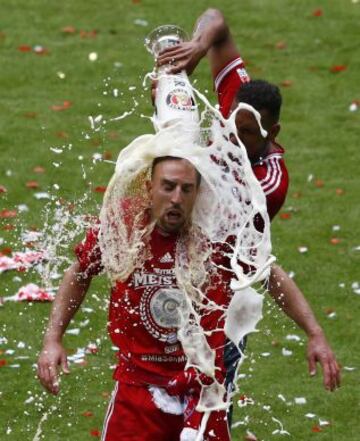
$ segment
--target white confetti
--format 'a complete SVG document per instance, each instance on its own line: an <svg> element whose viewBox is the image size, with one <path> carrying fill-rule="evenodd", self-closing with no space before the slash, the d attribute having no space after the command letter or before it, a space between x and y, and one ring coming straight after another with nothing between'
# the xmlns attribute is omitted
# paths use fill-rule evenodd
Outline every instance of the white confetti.
<svg viewBox="0 0 360 441"><path fill-rule="evenodd" d="M341 228L340 225L333 225L332 230L333 231L340 231Z"/></svg>
<svg viewBox="0 0 360 441"><path fill-rule="evenodd" d="M141 26L145 26L144 27L148 26L148 21L147 21L143 19L135 19L134 22L134 24Z"/></svg>
<svg viewBox="0 0 360 441"><path fill-rule="evenodd" d="M263 357L267 357L271 356L271 353L269 352L265 352L261 353L262 358Z"/></svg>
<svg viewBox="0 0 360 441"><path fill-rule="evenodd" d="M328 421L319 419L319 425L322 426L329 426L330 424L330 422Z"/></svg>
<svg viewBox="0 0 360 441"><path fill-rule="evenodd" d="M88 57L89 61L93 62L97 60L98 58L98 54L96 52L92 52L90 53L89 53Z"/></svg>
<svg viewBox="0 0 360 441"><path fill-rule="evenodd" d="M39 200L46 199L51 199L51 197L49 193L45 192L38 192L34 194L34 197Z"/></svg>
<svg viewBox="0 0 360 441"><path fill-rule="evenodd" d="M343 370L351 372L357 369L356 367L345 366L344 365Z"/></svg>
<svg viewBox="0 0 360 441"><path fill-rule="evenodd" d="M297 341L297 342L301 341L301 339L298 335L292 334L290 334L286 336L286 340L293 341Z"/></svg>
<svg viewBox="0 0 360 441"><path fill-rule="evenodd" d="M316 417L316 414L311 413L307 413L306 415L305 413L305 417L310 418L308 419L312 419Z"/></svg>
<svg viewBox="0 0 360 441"><path fill-rule="evenodd" d="M304 253L308 252L308 248L305 246L300 246L299 248L298 246L298 251L303 254Z"/></svg>
<svg viewBox="0 0 360 441"><path fill-rule="evenodd" d="M307 178L307 182L311 182L312 181L314 177L313 174L309 174Z"/></svg>
<svg viewBox="0 0 360 441"><path fill-rule="evenodd" d="M59 72L58 70L57 75L60 79L65 79L66 75L64 72L60 71Z"/></svg>
<svg viewBox="0 0 360 441"><path fill-rule="evenodd" d="M289 273L288 271L288 275L292 280L295 276L295 272L294 271L290 271Z"/></svg>
<svg viewBox="0 0 360 441"><path fill-rule="evenodd" d="M307 401L305 397L295 397L294 400L295 403L299 405L303 405L307 403Z"/></svg>
<svg viewBox="0 0 360 441"><path fill-rule="evenodd" d="M18 348L22 349L26 347L26 344L25 343L20 341L17 346Z"/></svg>
<svg viewBox="0 0 360 441"><path fill-rule="evenodd" d="M358 110L358 106L357 104L353 102L349 107L349 110L350 112L354 112ZM354 4L355 2L356 1L352 0L353 2Z"/></svg>
<svg viewBox="0 0 360 441"><path fill-rule="evenodd" d="M63 153L63 149L59 148L50 147L50 150L55 153L58 154L59 154Z"/></svg>
<svg viewBox="0 0 360 441"><path fill-rule="evenodd" d="M27 212L29 211L29 207L25 204L19 204L17 207L19 212Z"/></svg>
<svg viewBox="0 0 360 441"><path fill-rule="evenodd" d="M282 355L285 356L291 356L293 353L294 352L285 348L282 348Z"/></svg>
<svg viewBox="0 0 360 441"><path fill-rule="evenodd" d="M278 398L284 402L286 402L286 398L281 394L278 394Z"/></svg>
<svg viewBox="0 0 360 441"><path fill-rule="evenodd" d="M75 335L79 335L80 331L80 329L78 328L74 328L72 329L68 329L66 332L66 334Z"/></svg>

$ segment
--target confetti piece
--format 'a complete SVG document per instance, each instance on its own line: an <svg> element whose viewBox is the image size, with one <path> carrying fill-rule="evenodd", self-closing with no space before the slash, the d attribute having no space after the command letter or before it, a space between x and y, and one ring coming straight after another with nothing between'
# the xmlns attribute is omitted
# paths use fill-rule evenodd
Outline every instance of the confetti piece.
<svg viewBox="0 0 360 441"><path fill-rule="evenodd" d="M86 411L81 414L81 415L85 417L92 417L95 415L90 411Z"/></svg>
<svg viewBox="0 0 360 441"><path fill-rule="evenodd" d="M321 188L324 187L324 181L320 179L316 179L314 183L314 184L317 188Z"/></svg>
<svg viewBox="0 0 360 441"><path fill-rule="evenodd" d="M12 210L4 209L0 211L0 218L13 218L17 216L17 212L16 210Z"/></svg>
<svg viewBox="0 0 360 441"><path fill-rule="evenodd" d="M53 291L42 288L35 284L31 283L20 288L15 295L3 298L4 301L12 301L16 302L27 301L31 302L34 301L38 301L42 302L53 301L55 297L55 293Z"/></svg>
<svg viewBox="0 0 360 441"><path fill-rule="evenodd" d="M294 352L285 348L282 348L282 355L285 356L291 356L293 353Z"/></svg>
<svg viewBox="0 0 360 441"><path fill-rule="evenodd" d="M302 254L306 253L308 252L308 248L305 246L300 246L299 248L298 246L298 251Z"/></svg>
<svg viewBox="0 0 360 441"><path fill-rule="evenodd" d="M310 419L312 419L316 417L316 414L310 413L308 413L304 416Z"/></svg>
<svg viewBox="0 0 360 441"><path fill-rule="evenodd" d="M107 187L105 186L98 186L94 188L94 192L103 193L105 192Z"/></svg>
<svg viewBox="0 0 360 441"><path fill-rule="evenodd" d="M349 107L349 111L351 112L354 112L358 110L358 104L354 102L353 101Z"/></svg>
<svg viewBox="0 0 360 441"><path fill-rule="evenodd" d="M75 34L76 32L76 28L72 26L66 26L61 29L61 31L62 33L67 34Z"/></svg>
<svg viewBox="0 0 360 441"><path fill-rule="evenodd" d="M20 52L31 52L32 50L31 46L27 45L22 45L17 48Z"/></svg>
<svg viewBox="0 0 360 441"><path fill-rule="evenodd" d="M80 333L80 329L78 328L74 328L66 330L66 334L75 335L79 335Z"/></svg>
<svg viewBox="0 0 360 441"><path fill-rule="evenodd" d="M305 397L295 397L294 400L295 403L299 405L303 405L307 403L307 401Z"/></svg>
<svg viewBox="0 0 360 441"><path fill-rule="evenodd" d="M330 72L333 73L339 73L344 71L348 68L347 67L346 65L332 65L334 66L330 67Z"/></svg>
<svg viewBox="0 0 360 441"><path fill-rule="evenodd" d="M330 239L330 243L333 245L337 245L337 244L341 243L341 239L334 237Z"/></svg>
<svg viewBox="0 0 360 441"><path fill-rule="evenodd" d="M336 190L336 194L339 195L339 196L344 194L344 190L340 188L337 188Z"/></svg>
<svg viewBox="0 0 360 441"><path fill-rule="evenodd" d="M284 212L280 213L280 218L283 220L287 220L291 218L292 214L288 212Z"/></svg>
<svg viewBox="0 0 360 441"><path fill-rule="evenodd" d="M90 53L89 53L88 57L89 61L93 62L97 61L98 57L98 54L96 52L92 52Z"/></svg>
<svg viewBox="0 0 360 441"><path fill-rule="evenodd" d="M286 340L300 342L301 340L301 339L298 335L292 334L290 334L286 336Z"/></svg>
<svg viewBox="0 0 360 441"><path fill-rule="evenodd" d="M344 365L343 370L350 372L354 371L358 368L354 367L345 366Z"/></svg>
<svg viewBox="0 0 360 441"><path fill-rule="evenodd" d="M37 200L47 199L51 199L51 197L49 193L45 192L37 192L39 193L35 193L34 196Z"/></svg>
<svg viewBox="0 0 360 441"><path fill-rule="evenodd" d="M65 79L66 75L64 72L60 71L59 71L56 73L59 78L61 79Z"/></svg>
<svg viewBox="0 0 360 441"><path fill-rule="evenodd" d="M255 434L254 434L251 432L247 430L247 432L244 438L245 441L258 441L258 439Z"/></svg>
<svg viewBox="0 0 360 441"><path fill-rule="evenodd" d="M316 9L312 12L312 15L315 17L321 17L323 14L323 10L320 8L318 8Z"/></svg>
<svg viewBox="0 0 360 441"><path fill-rule="evenodd" d="M282 80L284 81L280 82L280 85L283 87L291 87L293 85L293 81L291 80Z"/></svg>
<svg viewBox="0 0 360 441"><path fill-rule="evenodd" d="M98 439L101 435L101 432L97 429L93 429L90 431L90 435L94 437L98 437Z"/></svg>
<svg viewBox="0 0 360 441"><path fill-rule="evenodd" d="M147 21L143 19L135 19L134 22L134 24L145 27L148 26L148 21Z"/></svg>
<svg viewBox="0 0 360 441"><path fill-rule="evenodd" d="M60 105L53 105L49 108L54 111L61 111L66 110L72 106L72 102L67 100L66 100Z"/></svg>
<svg viewBox="0 0 360 441"><path fill-rule="evenodd" d="M37 45L33 47L33 52L34 52L39 55L45 55L49 53L49 52L48 48L44 47L40 45Z"/></svg>
<svg viewBox="0 0 360 441"><path fill-rule="evenodd" d="M287 47L287 46L286 42L282 41L280 41L276 43L275 48L281 50L286 49Z"/></svg>
<svg viewBox="0 0 360 441"><path fill-rule="evenodd" d="M324 426L329 426L332 424L328 421L319 419L319 426L323 427Z"/></svg>
<svg viewBox="0 0 360 441"><path fill-rule="evenodd" d="M0 185L0 194L6 193L7 191L6 187L2 185Z"/></svg>
<svg viewBox="0 0 360 441"><path fill-rule="evenodd" d="M40 166L36 166L33 168L33 172L38 173L36 174L41 174L45 172L45 171L44 167Z"/></svg>
<svg viewBox="0 0 360 441"><path fill-rule="evenodd" d="M26 187L30 189L35 189L39 188L39 183L36 181L29 181L26 183Z"/></svg>
<svg viewBox="0 0 360 441"><path fill-rule="evenodd" d="M95 38L97 35L98 31L96 30L94 30L90 31L80 30L79 34L81 38Z"/></svg>

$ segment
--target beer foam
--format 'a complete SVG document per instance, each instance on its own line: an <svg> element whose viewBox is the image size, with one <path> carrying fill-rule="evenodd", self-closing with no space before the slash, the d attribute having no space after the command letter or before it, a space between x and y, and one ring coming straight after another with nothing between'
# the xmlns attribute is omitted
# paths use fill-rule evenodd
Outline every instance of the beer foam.
<svg viewBox="0 0 360 441"><path fill-rule="evenodd" d="M271 254L270 225L266 207L266 198L257 179L253 173L245 148L238 136L235 124L236 111L227 120L209 104L205 97L194 89L196 94L205 107L200 120L205 136L199 139L198 130L180 119L165 127L161 127L156 134L146 134L138 137L119 153L114 174L107 188L100 215L100 233L99 237L104 267L113 283L117 280L126 280L132 272L148 258L147 239L157 221L148 222L146 215L150 208L150 199L145 182L151 179L151 167L155 158L166 156L180 157L187 160L201 173L201 181L190 224L180 233L176 251L176 274L178 287L186 294L188 314L184 314L177 334L187 358L187 367L194 366L199 371L214 379L213 385L203 387L197 409L207 415L212 411L228 408L229 399L224 400L225 386L216 379L215 350L208 343L209 331L205 332L201 325L201 310L206 302L208 310L219 310L224 318L223 332L237 346L245 335L256 330L256 324L262 317L262 296L250 286L267 277L274 259ZM232 296L229 305L221 306L207 299L207 283L209 279L209 266L212 271L230 271ZM220 245L230 264L228 268L223 268L212 260L214 248ZM261 127L260 114L248 104L240 103L239 108L253 112L265 137L267 132ZM126 201L132 201L130 205L126 206ZM230 140L236 139L236 145ZM211 124L207 126L210 117Z"/></svg>

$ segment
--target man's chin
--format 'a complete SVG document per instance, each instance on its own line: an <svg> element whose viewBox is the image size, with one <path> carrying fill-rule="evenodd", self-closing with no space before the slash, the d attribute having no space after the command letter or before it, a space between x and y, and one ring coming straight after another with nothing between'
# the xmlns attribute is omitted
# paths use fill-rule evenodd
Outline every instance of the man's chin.
<svg viewBox="0 0 360 441"><path fill-rule="evenodd" d="M172 223L164 222L160 222L162 223L158 223L158 227L166 233L169 234L177 233L178 232L183 228L184 224L184 222Z"/></svg>

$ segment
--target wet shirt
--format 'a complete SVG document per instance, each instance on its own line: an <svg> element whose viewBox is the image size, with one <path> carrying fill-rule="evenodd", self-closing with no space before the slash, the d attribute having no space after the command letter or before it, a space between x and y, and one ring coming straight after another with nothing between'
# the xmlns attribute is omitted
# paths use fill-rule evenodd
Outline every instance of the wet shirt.
<svg viewBox="0 0 360 441"><path fill-rule="evenodd" d="M285 150L279 144L274 143L270 152L260 161L252 165L253 172L260 183L266 197L267 205L267 210L271 221L282 206L285 200L289 183L289 178L286 166L283 157ZM222 115L227 118L229 114L232 103L237 92L242 85L250 81L250 78L246 71L244 63L240 56L231 61L217 73L214 79L215 87Z"/></svg>
<svg viewBox="0 0 360 441"><path fill-rule="evenodd" d="M118 356L119 362L114 374L114 379L133 384L145 384L166 385L169 380L180 371L184 369L186 359L180 344L177 339L177 330L176 326L178 318L176 308L184 299L184 294L177 288L174 267L177 235L164 236L155 228L148 242L150 257L123 282L117 281L111 291L108 328L112 342L119 348ZM98 229L96 228L88 231L84 242L78 245L75 250L82 271L87 274L93 276L97 274L102 270L101 259L101 252L97 241Z"/></svg>

